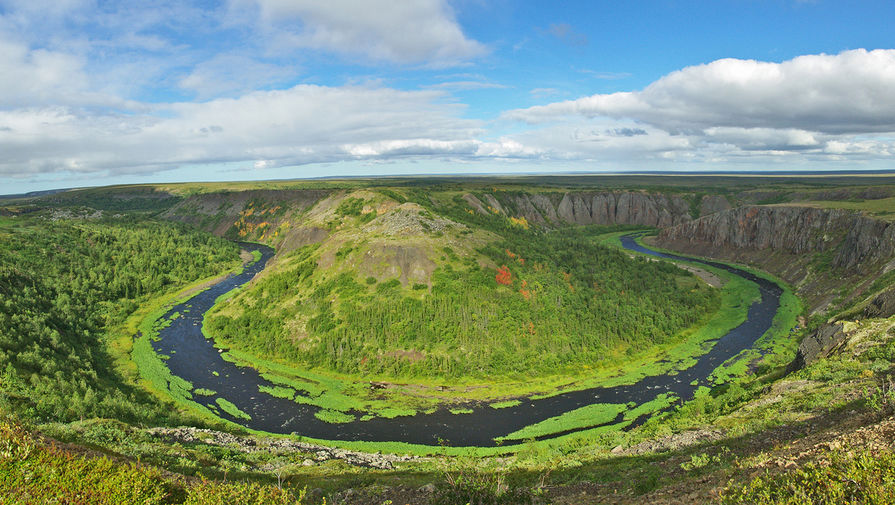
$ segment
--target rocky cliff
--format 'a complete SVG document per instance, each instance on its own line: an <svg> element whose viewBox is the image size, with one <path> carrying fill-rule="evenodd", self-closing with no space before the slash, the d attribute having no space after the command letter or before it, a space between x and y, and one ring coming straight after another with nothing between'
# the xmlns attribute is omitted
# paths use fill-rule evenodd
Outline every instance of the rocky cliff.
<svg viewBox="0 0 895 505"><path fill-rule="evenodd" d="M657 245L683 252L753 264L779 276L796 287L812 308L818 310L828 308L832 302L842 303L859 295L876 275L895 267L895 224L870 218L850 211L788 206L746 206L719 212L663 229L656 240Z"/></svg>
<svg viewBox="0 0 895 505"><path fill-rule="evenodd" d="M257 226L265 222L272 223L279 220L282 215L302 211L310 207L331 192L320 190L248 190L246 191L226 191L195 194L187 197L162 214L163 218L187 223L220 236L227 236L231 238L256 239L257 237L238 234L241 228Z"/></svg>
<svg viewBox="0 0 895 505"><path fill-rule="evenodd" d="M571 224L583 225L590 224L608 225L619 224L639 225L664 228L688 222L692 219L690 213L690 204L680 196L638 192L579 192L535 194L502 192L494 194L485 194L480 197L470 194L464 195L464 200L479 213L502 213L515 217L524 217L529 223L540 223L552 225Z"/></svg>
<svg viewBox="0 0 895 505"><path fill-rule="evenodd" d="M816 253L828 253L831 267L853 270L860 270L895 256L895 225L843 210L777 206L766 207L748 206L720 212L677 226L665 229L660 233L659 243L680 245L689 250L696 246L709 254L722 252L727 249L780 251L796 255Z"/></svg>

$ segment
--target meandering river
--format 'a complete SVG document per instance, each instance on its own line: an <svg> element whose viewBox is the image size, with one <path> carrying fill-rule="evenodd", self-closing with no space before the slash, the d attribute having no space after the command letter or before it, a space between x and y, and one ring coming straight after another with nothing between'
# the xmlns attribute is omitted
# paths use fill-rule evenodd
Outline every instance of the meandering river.
<svg viewBox="0 0 895 505"><path fill-rule="evenodd" d="M390 441L432 445L439 443L454 446L494 446L494 438L504 436L524 427L581 407L597 403L640 404L653 400L661 393L671 393L682 399L690 399L696 390L718 366L753 345L768 330L779 307L782 290L777 284L737 268L716 262L661 253L637 244L633 234L621 237L622 246L630 250L675 260L708 265L725 270L757 284L762 297L749 307L747 320L716 341L708 352L698 357L694 365L672 374L645 377L634 384L609 387L599 387L563 393L543 399L523 399L518 406L496 409L484 404L464 405L471 413L453 414L446 409L389 419L381 418L338 424L327 423L314 416L319 408L259 392L259 386L274 386L251 367L239 366L223 359L220 352L201 332L203 317L219 296L245 284L264 268L274 252L271 248L256 244L241 244L245 249L261 251L261 259L237 275L229 276L205 291L170 309L165 318L180 313L152 344L156 352L170 357L165 362L173 374L191 382L195 388L205 388L217 393L212 396L194 396L194 401L207 407L216 407L215 398L226 399L251 416L250 420L240 419L221 411L222 417L251 429L330 440L386 442ZM607 425L624 422L622 413Z"/></svg>

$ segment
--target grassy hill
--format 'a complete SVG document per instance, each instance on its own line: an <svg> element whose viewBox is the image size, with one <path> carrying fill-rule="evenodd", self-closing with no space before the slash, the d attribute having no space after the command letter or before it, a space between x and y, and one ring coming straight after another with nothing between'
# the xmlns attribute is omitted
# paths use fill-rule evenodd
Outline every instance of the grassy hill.
<svg viewBox="0 0 895 505"><path fill-rule="evenodd" d="M571 228L554 231L530 229L498 215L483 224L467 218L466 208L453 208L440 215L432 204L426 206L378 192L363 190L336 194L320 201L301 216L301 227L327 230L324 239L280 255L273 266L249 287L211 312L205 331L222 346L317 369L380 379L497 380L501 377L525 378L548 374L576 373L583 367L601 367L668 341L718 308L719 294L690 273L668 264L635 259L593 241L608 228ZM268 237L294 225L286 219L263 233Z"/></svg>

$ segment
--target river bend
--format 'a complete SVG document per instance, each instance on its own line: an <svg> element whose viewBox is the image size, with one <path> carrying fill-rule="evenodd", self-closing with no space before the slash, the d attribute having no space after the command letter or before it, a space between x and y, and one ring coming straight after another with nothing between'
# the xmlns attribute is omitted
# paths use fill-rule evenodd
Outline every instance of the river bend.
<svg viewBox="0 0 895 505"><path fill-rule="evenodd" d="M221 417L252 429L281 434L294 434L318 439L348 441L401 442L430 445L440 443L455 446L494 446L494 438L504 436L524 427L581 407L597 403L641 404L652 400L662 393L671 393L684 400L690 399L696 390L718 366L752 346L770 327L779 307L782 290L777 284L740 269L721 263L657 252L636 243L634 234L621 237L622 246L633 251L680 261L702 264L725 270L757 284L762 298L749 306L747 320L717 340L708 352L698 357L695 364L673 374L646 377L633 384L572 391L541 399L523 399L518 406L496 409L484 404L465 405L472 413L453 414L443 407L430 414L423 413L390 419L382 418L339 424L326 423L314 416L319 408L259 392L259 386L274 386L253 368L237 365L223 359L219 350L201 333L203 318L219 296L246 283L262 270L274 253L273 249L259 244L242 243L244 249L261 251L260 261L246 267L242 273L229 276L205 291L173 307L162 317L169 318L176 313L181 314L159 333L159 339L151 343L157 354L169 356L165 363L173 374L191 382L194 388L204 388L217 392L214 396L194 396L194 402L216 408L215 397L226 399L251 416L250 420L238 419L221 410ZM624 422L621 414L609 424Z"/></svg>

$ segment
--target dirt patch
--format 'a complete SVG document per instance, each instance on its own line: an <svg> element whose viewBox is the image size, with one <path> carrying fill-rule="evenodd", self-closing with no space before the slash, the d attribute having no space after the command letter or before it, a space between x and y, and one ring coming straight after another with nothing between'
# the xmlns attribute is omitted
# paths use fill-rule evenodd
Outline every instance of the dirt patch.
<svg viewBox="0 0 895 505"><path fill-rule="evenodd" d="M420 351L416 350L394 350L386 353L383 355L389 358L405 359L412 363L417 362L425 358L425 354Z"/></svg>
<svg viewBox="0 0 895 505"><path fill-rule="evenodd" d="M716 288L720 288L725 284L720 277L708 271L688 265L682 264L678 264L679 267L692 273L712 287Z"/></svg>

